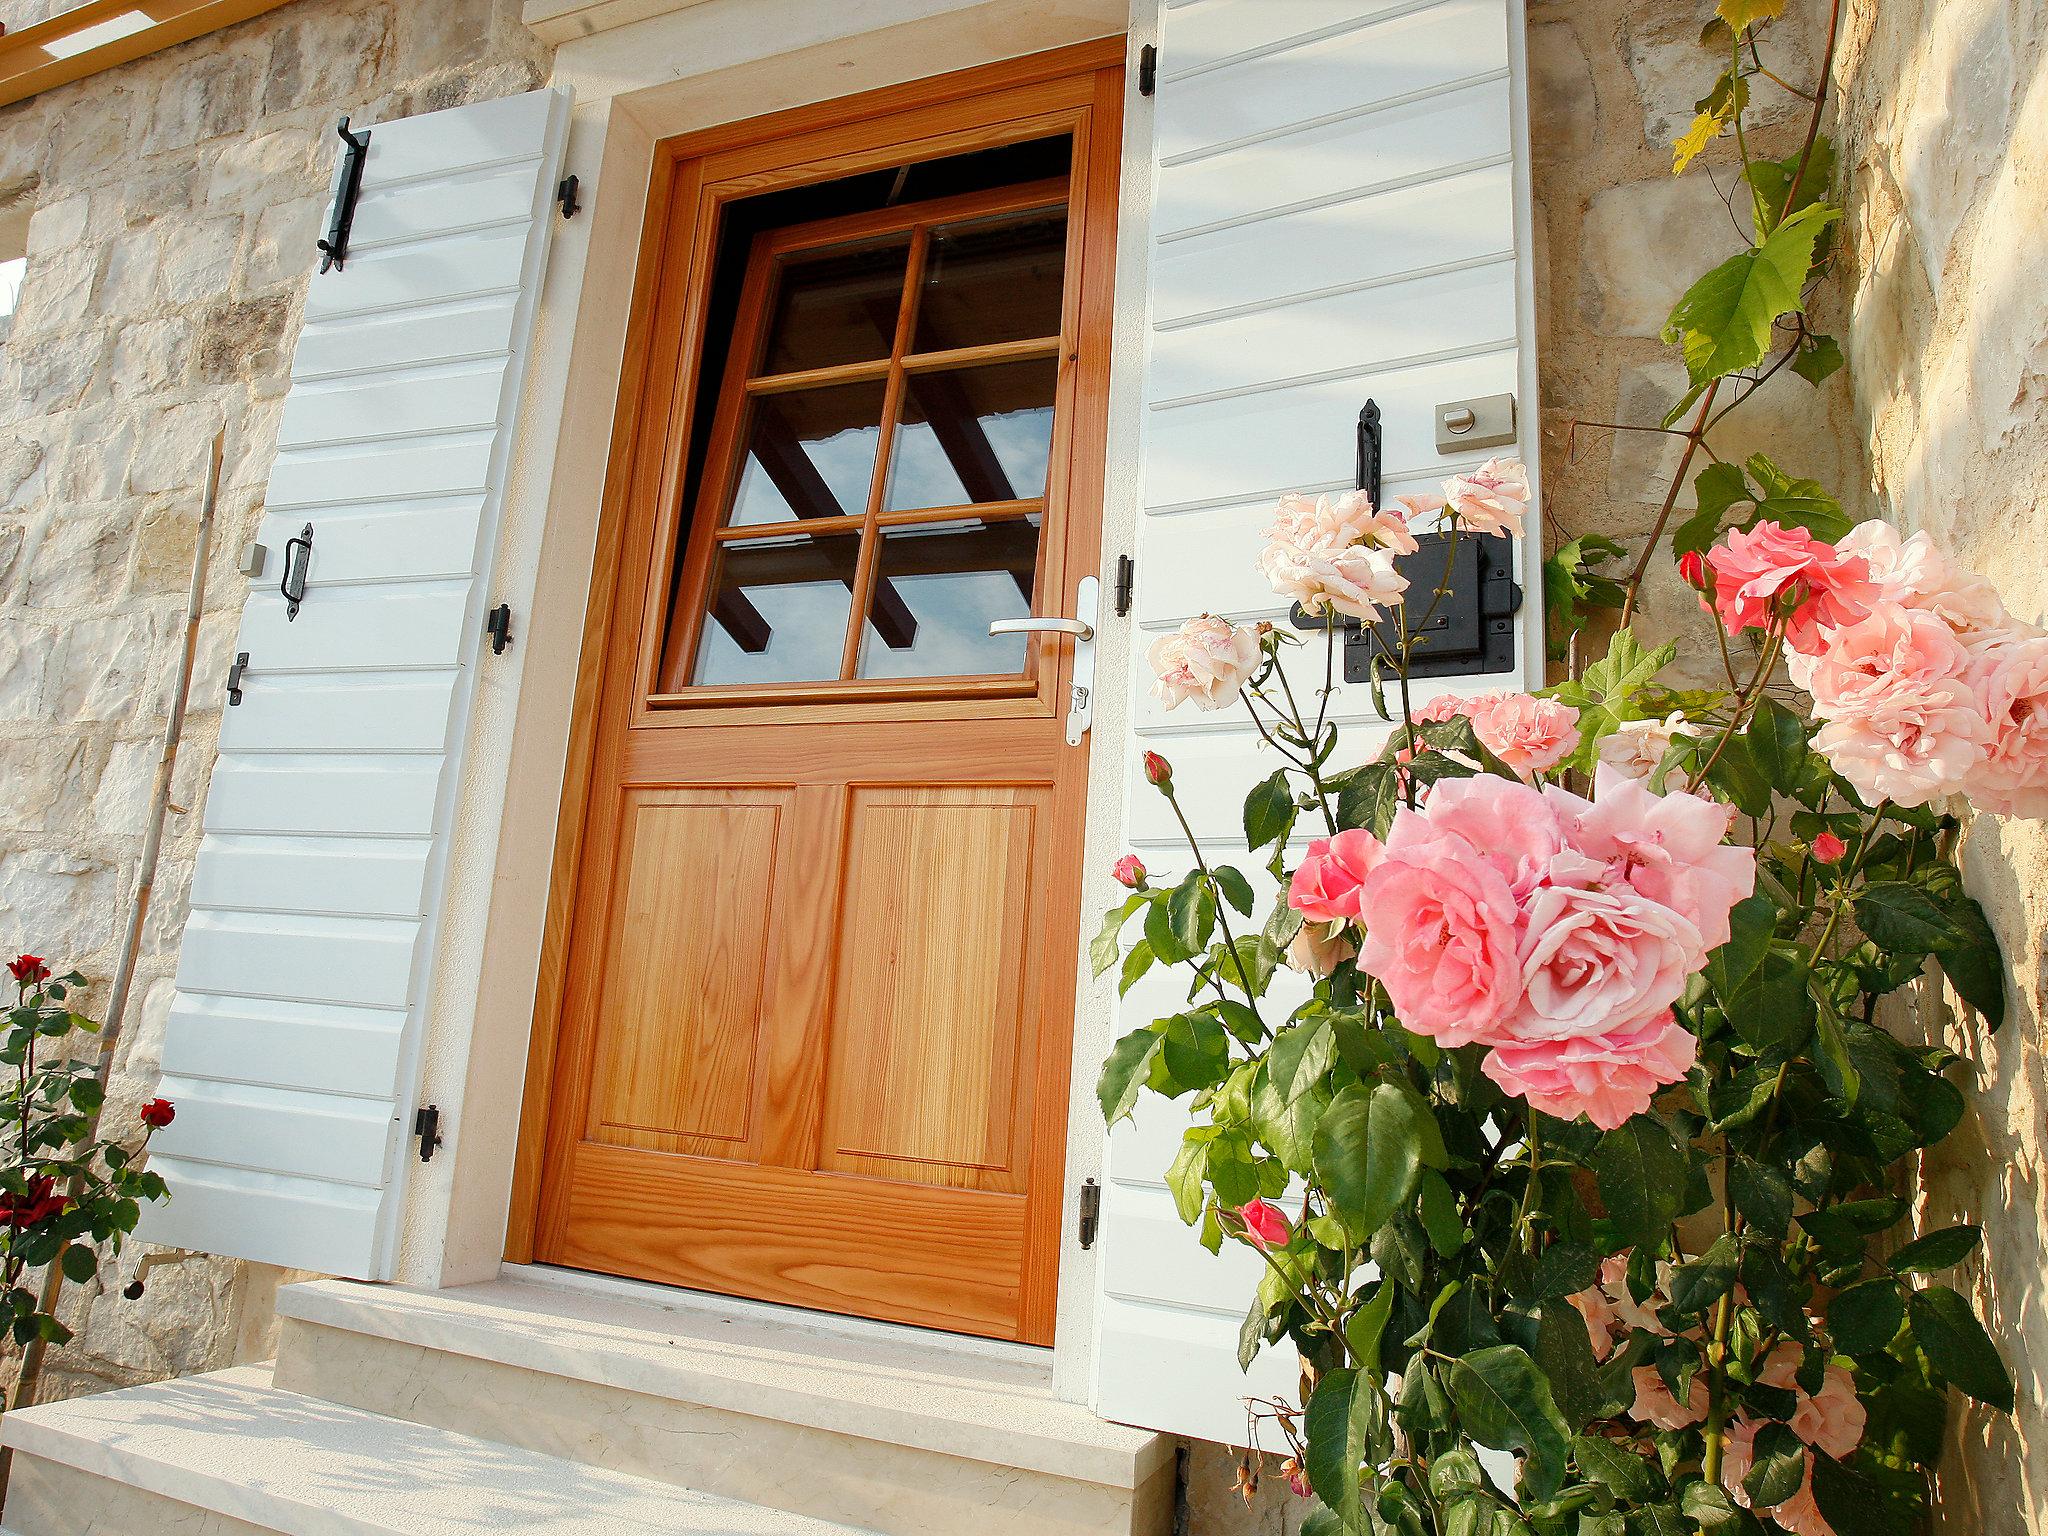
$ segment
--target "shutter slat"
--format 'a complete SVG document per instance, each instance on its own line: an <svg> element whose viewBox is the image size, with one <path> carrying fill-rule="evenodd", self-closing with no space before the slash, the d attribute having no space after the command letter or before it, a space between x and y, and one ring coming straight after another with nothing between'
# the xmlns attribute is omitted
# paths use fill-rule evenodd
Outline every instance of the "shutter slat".
<svg viewBox="0 0 2048 1536"><path fill-rule="evenodd" d="M163 1051L165 1087L180 1113L153 1143L152 1161L173 1189L170 1203L146 1213L140 1235L155 1242L354 1278L388 1279L395 1258L399 1187L416 1092L418 1046L460 759L469 719L506 465L567 128L567 98L551 90L372 126L350 259L311 281L259 537L271 556L247 597L234 649L249 654L239 703L225 709ZM279 592L288 541L314 524L303 602L293 617Z"/></svg>

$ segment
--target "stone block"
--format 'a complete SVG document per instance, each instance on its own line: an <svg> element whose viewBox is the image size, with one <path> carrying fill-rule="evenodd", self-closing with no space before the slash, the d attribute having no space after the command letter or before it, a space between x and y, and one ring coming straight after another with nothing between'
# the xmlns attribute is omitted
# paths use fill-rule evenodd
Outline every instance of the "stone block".
<svg viewBox="0 0 2048 1536"><path fill-rule="evenodd" d="M83 192L39 203L29 222L25 253L32 263L59 252L73 249L86 235L91 208L90 195Z"/></svg>
<svg viewBox="0 0 2048 1536"><path fill-rule="evenodd" d="M345 10L310 7L293 13L274 34L261 107L265 115L295 110L309 103L351 104L385 68L392 48L393 19L389 6L379 4L365 9ZM450 0L440 5L410 9L429 16L457 6Z"/></svg>
<svg viewBox="0 0 2048 1536"><path fill-rule="evenodd" d="M80 620L66 626L51 663L49 711L59 721L86 723L119 723L153 716L161 706L161 700L140 698L150 675L150 660L160 631L165 627L157 614L144 608Z"/></svg>
<svg viewBox="0 0 2048 1536"><path fill-rule="evenodd" d="M144 226L114 240L108 248L102 275L94 295L94 312L109 316L143 316L155 312L161 300L159 261L162 236L157 230Z"/></svg>
<svg viewBox="0 0 2048 1536"><path fill-rule="evenodd" d="M2 351L13 375L11 396L0 400L0 421L25 422L70 410L85 398L106 348L106 328L92 325L58 336L25 337L16 332Z"/></svg>
<svg viewBox="0 0 2048 1536"><path fill-rule="evenodd" d="M120 327L112 339L106 371L107 383L116 396L151 396L170 389L181 379L189 363L193 328L190 321L178 315Z"/></svg>
<svg viewBox="0 0 2048 1536"><path fill-rule="evenodd" d="M143 139L143 149L151 152L197 145L220 136L246 129L258 116L264 70L260 53L254 45L209 53L202 52L181 61L182 67L164 75Z"/></svg>
<svg viewBox="0 0 2048 1536"><path fill-rule="evenodd" d="M13 834L70 832L80 828L86 807L92 751L86 738L47 731L0 733L0 783L6 784L6 794L0 797L0 826Z"/></svg>
<svg viewBox="0 0 2048 1536"><path fill-rule="evenodd" d="M128 470L127 489L136 496L203 486L210 457L210 445L221 424L220 412L210 401L170 407L143 417L138 424L138 445Z"/></svg>
<svg viewBox="0 0 2048 1536"><path fill-rule="evenodd" d="M69 609L101 605L115 596L120 588L128 541L118 504L56 507L46 514L34 546L27 554L26 573L18 596L25 606L38 609Z"/></svg>
<svg viewBox="0 0 2048 1536"><path fill-rule="evenodd" d="M132 83L97 85L92 92L92 110L58 113L54 120L54 139L48 157L50 179L60 185L75 185L108 178L131 165L141 125L149 119L151 92L140 76L130 76Z"/></svg>
<svg viewBox="0 0 2048 1536"><path fill-rule="evenodd" d="M1683 176L1667 176L1607 188L1594 196L1582 231L1579 300L1580 319L1595 332L1608 336L1657 336L1686 288L1711 266L1742 248L1749 226L1746 207L1741 218L1731 212L1712 179L1698 168Z"/></svg>
<svg viewBox="0 0 2048 1536"><path fill-rule="evenodd" d="M133 554L127 589L136 595L172 595L184 593L189 588L191 565L197 533L197 496L157 505L142 515L133 543Z"/></svg>
<svg viewBox="0 0 2048 1536"><path fill-rule="evenodd" d="M256 293L288 285L298 288L316 266L316 242L324 233L326 196L317 194L267 206L257 218L253 237L237 284L243 292Z"/></svg>
<svg viewBox="0 0 2048 1536"><path fill-rule="evenodd" d="M28 849L0 854L0 950L12 955L26 951L45 956L60 971L103 953L113 942L119 919L115 908L119 898L114 868L105 862L68 851Z"/></svg>
<svg viewBox="0 0 2048 1536"><path fill-rule="evenodd" d="M137 422L133 417L104 407L71 413L66 436L57 457L53 488L58 499L70 506L114 500L125 492L128 467L136 448Z"/></svg>
<svg viewBox="0 0 2048 1536"><path fill-rule="evenodd" d="M264 204L277 197L309 194L327 185L321 157L326 149L315 136L300 129L271 131L254 137L238 138L222 146L207 183L206 202L236 209Z"/></svg>
<svg viewBox="0 0 2048 1536"><path fill-rule="evenodd" d="M45 720L44 696L58 632L51 626L10 615L0 617L0 720L15 721Z"/></svg>
<svg viewBox="0 0 2048 1536"><path fill-rule="evenodd" d="M193 382L204 384L236 383L275 376L281 369L288 370L287 335L295 334L293 298L280 294L265 297L217 303L208 307L201 316L192 365Z"/></svg>
<svg viewBox="0 0 2048 1536"><path fill-rule="evenodd" d="M99 263L96 256L85 259L62 259L39 262L26 269L8 343L9 350L82 320L91 310Z"/></svg>
<svg viewBox="0 0 2048 1536"><path fill-rule="evenodd" d="M1598 116L1598 105L1591 65L1573 24L1563 20L1532 23L1527 32L1532 116L1530 127L1532 155L1538 159L1555 159L1583 154L1593 146Z"/></svg>
<svg viewBox="0 0 2048 1536"><path fill-rule="evenodd" d="M168 305L181 306L226 297L235 268L244 220L238 213L194 222L182 222L165 233L160 265L163 298Z"/></svg>
<svg viewBox="0 0 2048 1536"><path fill-rule="evenodd" d="M161 750L161 742L153 737L113 743L91 797L91 815L95 829L103 835L139 838L146 832L150 800Z"/></svg>

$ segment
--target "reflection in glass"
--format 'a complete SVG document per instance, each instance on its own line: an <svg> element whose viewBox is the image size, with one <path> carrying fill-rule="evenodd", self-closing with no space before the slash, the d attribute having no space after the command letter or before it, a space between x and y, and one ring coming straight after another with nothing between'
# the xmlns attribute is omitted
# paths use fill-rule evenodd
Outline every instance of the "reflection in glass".
<svg viewBox="0 0 2048 1536"><path fill-rule="evenodd" d="M932 233L920 286L920 304L911 351L919 353L1004 342L1055 337L1061 330L1066 223L1064 210L1042 211L940 227Z"/></svg>
<svg viewBox="0 0 2048 1536"><path fill-rule="evenodd" d="M787 259L780 269L759 376L886 359L891 353L904 284L909 236L897 235L882 243L836 248Z"/></svg>
<svg viewBox="0 0 2048 1536"><path fill-rule="evenodd" d="M862 635L858 673L863 679L1018 674L1024 670L1029 636L990 636L991 620L1031 614L1039 538L1038 516L985 523L974 519L886 530L883 538L874 597Z"/></svg>
<svg viewBox="0 0 2048 1536"><path fill-rule="evenodd" d="M697 685L834 680L839 678L860 542L858 534L814 536L793 534L724 545L718 555L691 682Z"/></svg>
<svg viewBox="0 0 2048 1536"><path fill-rule="evenodd" d="M1038 498L1045 494L1058 373L1056 359L1047 359L960 369L912 372L906 376L902 420L896 435L885 508L894 511Z"/></svg>
<svg viewBox="0 0 2048 1536"><path fill-rule="evenodd" d="M758 396L753 403L746 428L748 446L727 525L737 527L865 513L877 451L886 385L878 381Z"/></svg>

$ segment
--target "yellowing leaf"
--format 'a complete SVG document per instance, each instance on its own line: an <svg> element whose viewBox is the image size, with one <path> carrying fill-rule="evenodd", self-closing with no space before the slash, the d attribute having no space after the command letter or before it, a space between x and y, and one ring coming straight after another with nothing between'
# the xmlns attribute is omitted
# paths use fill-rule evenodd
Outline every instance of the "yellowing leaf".
<svg viewBox="0 0 2048 1536"><path fill-rule="evenodd" d="M1673 174L1683 173L1689 164L1723 130L1723 121L1716 115L1704 112L1696 115L1690 127L1673 145L1674 160Z"/></svg>
<svg viewBox="0 0 2048 1536"><path fill-rule="evenodd" d="M1716 13L1733 30L1740 35L1759 22L1774 19L1783 12L1787 0L1720 0Z"/></svg>

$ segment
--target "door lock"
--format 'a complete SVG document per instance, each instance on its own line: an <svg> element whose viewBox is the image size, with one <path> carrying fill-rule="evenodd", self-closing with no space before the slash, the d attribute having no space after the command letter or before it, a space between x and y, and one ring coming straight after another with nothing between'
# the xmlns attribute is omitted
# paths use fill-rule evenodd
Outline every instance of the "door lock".
<svg viewBox="0 0 2048 1536"><path fill-rule="evenodd" d="M1036 633L1069 636L1075 641L1065 739L1069 746L1078 746L1092 724L1092 700L1095 676L1095 646L1100 584L1094 575L1081 578L1076 591L1074 618L1029 616L991 621L988 632L993 636Z"/></svg>

